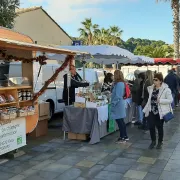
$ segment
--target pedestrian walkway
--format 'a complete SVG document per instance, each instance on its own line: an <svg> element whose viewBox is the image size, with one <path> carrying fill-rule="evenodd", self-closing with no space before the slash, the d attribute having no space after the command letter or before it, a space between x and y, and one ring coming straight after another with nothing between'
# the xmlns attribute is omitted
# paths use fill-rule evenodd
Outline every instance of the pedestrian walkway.
<svg viewBox="0 0 180 180"><path fill-rule="evenodd" d="M147 150L150 143L149 134L145 134L132 125L128 126L128 129L130 140L126 145L118 145L114 143L118 135L118 132L108 136L102 139L101 143L94 145L90 145L86 142L68 141L64 142L61 138L54 139L44 144L41 144L29 149L26 148L26 154L18 158L4 163L0 165L0 180L92 180L159 180L180 180L180 113L176 113L177 118L170 123L165 125L165 138L163 150Z"/></svg>

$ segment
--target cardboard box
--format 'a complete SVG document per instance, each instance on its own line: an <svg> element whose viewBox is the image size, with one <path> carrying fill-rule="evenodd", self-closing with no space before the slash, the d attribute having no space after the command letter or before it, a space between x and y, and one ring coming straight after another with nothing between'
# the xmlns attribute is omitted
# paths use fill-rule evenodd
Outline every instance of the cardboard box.
<svg viewBox="0 0 180 180"><path fill-rule="evenodd" d="M40 104L39 105L39 114L40 118L42 116L49 116L50 107L49 102L44 102Z"/></svg>
<svg viewBox="0 0 180 180"><path fill-rule="evenodd" d="M34 138L47 135L48 131L48 119L46 119L44 120L38 121L38 123L35 129L31 134L30 132L30 136Z"/></svg>
<svg viewBox="0 0 180 180"><path fill-rule="evenodd" d="M75 140L87 140L88 139L88 135L86 134L80 134L68 132L68 139Z"/></svg>

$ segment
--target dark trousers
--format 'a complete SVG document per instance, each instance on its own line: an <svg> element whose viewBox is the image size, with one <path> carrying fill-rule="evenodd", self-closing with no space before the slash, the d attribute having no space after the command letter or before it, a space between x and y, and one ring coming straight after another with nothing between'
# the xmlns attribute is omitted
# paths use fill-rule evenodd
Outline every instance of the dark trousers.
<svg viewBox="0 0 180 180"><path fill-rule="evenodd" d="M158 142L162 142L163 140L164 131L163 130L164 120L161 120L159 114L155 115L151 112L150 113L150 114L148 118L148 122L150 133L151 139L152 141L156 141L156 127L158 131Z"/></svg>
<svg viewBox="0 0 180 180"><path fill-rule="evenodd" d="M126 123L125 125L124 119L117 119L116 121L118 125L120 132L120 138L124 138L128 137L127 134L126 127Z"/></svg>

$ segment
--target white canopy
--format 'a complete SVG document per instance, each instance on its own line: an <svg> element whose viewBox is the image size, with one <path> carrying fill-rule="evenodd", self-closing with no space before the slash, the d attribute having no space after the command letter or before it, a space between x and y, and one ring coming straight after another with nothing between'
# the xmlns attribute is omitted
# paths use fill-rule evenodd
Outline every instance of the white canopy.
<svg viewBox="0 0 180 180"><path fill-rule="evenodd" d="M120 48L116 46L102 45L92 45L90 46L59 46L59 48L63 48L65 49L89 53L91 55L83 55L77 54L76 59L78 60L82 60L83 56L86 62L92 62L100 64L133 64L132 59L135 58L134 54L130 52L127 50ZM52 54L48 53L46 56L47 58L57 60L64 60L64 55Z"/></svg>
<svg viewBox="0 0 180 180"><path fill-rule="evenodd" d="M133 64L147 64L145 63L150 64L154 64L154 59L149 57L143 56L134 56L134 58L132 60Z"/></svg>

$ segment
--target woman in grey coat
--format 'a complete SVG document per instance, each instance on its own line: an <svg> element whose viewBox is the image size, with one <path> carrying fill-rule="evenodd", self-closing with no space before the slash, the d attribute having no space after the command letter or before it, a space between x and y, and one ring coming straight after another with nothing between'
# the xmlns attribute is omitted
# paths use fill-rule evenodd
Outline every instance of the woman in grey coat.
<svg viewBox="0 0 180 180"><path fill-rule="evenodd" d="M126 116L126 112L125 103L126 103L124 98L125 92L125 84L123 74L120 70L116 70L114 73L114 84L112 92L111 101L111 118L117 122L120 132L120 136L117 141L117 143L123 143L130 139L127 137L126 125L124 121L124 119Z"/></svg>

